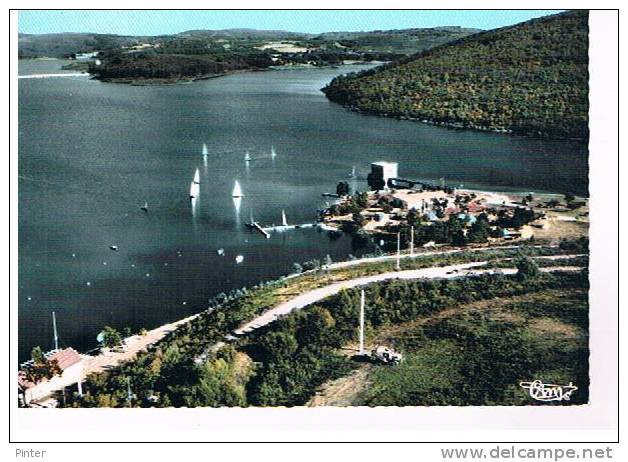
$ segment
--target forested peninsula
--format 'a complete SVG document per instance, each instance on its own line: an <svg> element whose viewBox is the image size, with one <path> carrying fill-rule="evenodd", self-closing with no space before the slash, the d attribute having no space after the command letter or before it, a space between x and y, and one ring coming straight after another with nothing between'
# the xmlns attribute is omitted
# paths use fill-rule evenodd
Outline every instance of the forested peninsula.
<svg viewBox="0 0 628 462"><path fill-rule="evenodd" d="M476 34L436 47L376 68L337 77L322 90L329 99L353 110L398 118L405 118L454 127L504 132L550 138L588 139L588 11L571 11L528 21L512 26Z"/></svg>

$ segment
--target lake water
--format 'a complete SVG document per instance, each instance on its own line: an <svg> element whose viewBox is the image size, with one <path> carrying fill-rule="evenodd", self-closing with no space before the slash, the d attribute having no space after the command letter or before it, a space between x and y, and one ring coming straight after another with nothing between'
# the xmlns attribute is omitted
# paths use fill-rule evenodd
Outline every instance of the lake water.
<svg viewBox="0 0 628 462"><path fill-rule="evenodd" d="M32 346L52 347L51 311L56 311L61 344L83 350L96 346L96 336L103 326L151 328L202 310L208 299L217 293L271 279L290 271L293 263L331 255L335 261L360 252L346 235L336 240L312 228L275 235L269 241L243 227L250 215L263 224L280 223L283 208L290 223L314 222L316 210L326 203L321 193L335 191L335 185L356 166L359 179L354 186L363 189L371 160L398 161L401 177L432 180L445 176L448 183L495 190L587 193L587 146L563 141L553 142L467 131L459 131L353 113L329 102L319 90L337 74L360 69L348 67L336 69L301 69L239 74L185 85L143 87L102 83L82 77L19 80L19 358L28 358ZM59 73L59 61L20 61L20 74ZM193 208L187 195L195 169L201 172L200 197ZM236 205L230 194L237 178L246 196ZM243 159L247 149L253 159L248 168ZM201 155L203 143L209 148L206 163ZM270 159L271 145L277 151L276 159ZM237 255L245 257L241 265L234 262ZM139 210L146 200L150 212ZM225 248L225 256L218 256L216 249Z"/></svg>

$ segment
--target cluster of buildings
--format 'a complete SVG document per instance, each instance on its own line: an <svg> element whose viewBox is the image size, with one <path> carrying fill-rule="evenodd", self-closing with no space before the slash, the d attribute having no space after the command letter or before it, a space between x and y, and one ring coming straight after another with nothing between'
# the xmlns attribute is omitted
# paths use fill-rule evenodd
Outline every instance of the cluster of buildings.
<svg viewBox="0 0 628 462"><path fill-rule="evenodd" d="M546 229L549 225L546 220L537 216L530 224L519 229L497 229L496 222L512 216L517 208L526 209L533 215L530 207L514 201L504 194L480 191L461 190L447 186L443 178L440 184L429 183L399 177L399 163L379 161L371 163L367 181L371 191L368 195L368 206L360 212L364 219L363 230L370 232L386 232L407 221L407 214L412 210L416 211L425 222L447 221L452 215L464 221L467 226L471 226L477 221L479 216L483 214L492 222L491 231L495 238L508 240L532 237L535 228ZM324 219L326 225L343 229L343 223L353 219L352 213L326 215ZM343 210L342 206L337 206L335 210ZM343 201L350 200L348 196Z"/></svg>

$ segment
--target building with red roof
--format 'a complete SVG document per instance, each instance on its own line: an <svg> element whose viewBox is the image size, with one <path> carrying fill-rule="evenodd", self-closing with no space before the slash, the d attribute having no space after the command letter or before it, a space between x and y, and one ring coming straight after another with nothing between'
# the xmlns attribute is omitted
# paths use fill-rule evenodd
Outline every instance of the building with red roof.
<svg viewBox="0 0 628 462"><path fill-rule="evenodd" d="M82 379L83 369L87 357L82 355L72 348L66 348L59 350L54 350L45 354L46 358L52 361L56 361L62 373L49 379L45 379L36 383L29 381L25 372L23 369L18 372L18 392L24 404L27 405L31 402L41 400L50 396L56 391L76 383ZM22 365L28 368L30 361Z"/></svg>

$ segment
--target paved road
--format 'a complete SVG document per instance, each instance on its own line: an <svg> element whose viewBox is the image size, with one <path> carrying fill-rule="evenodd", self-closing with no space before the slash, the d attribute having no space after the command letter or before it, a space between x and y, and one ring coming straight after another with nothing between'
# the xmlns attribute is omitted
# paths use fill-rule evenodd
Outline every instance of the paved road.
<svg viewBox="0 0 628 462"><path fill-rule="evenodd" d="M449 279L464 276L501 273L506 274L514 274L518 270L514 268L486 269L473 269L487 263L486 261L412 270L389 272L371 276L367 276L339 282L317 289L312 290L280 304L240 327L233 333L237 335L242 335L275 321L278 317L289 313L294 310L303 308L338 293L342 290L366 285L377 282L396 279L408 280L413 279ZM561 271L576 271L582 268L574 266L540 268L542 272Z"/></svg>
<svg viewBox="0 0 628 462"><path fill-rule="evenodd" d="M458 248L447 250L435 250L431 251L419 250L412 254L407 250L403 250L400 256L400 260L411 258L418 258L434 256L456 254L464 252L472 252L493 251L518 249L524 247L520 245L510 245L512 246L488 247L464 248ZM377 257L372 257L333 263L325 267L328 270L339 269L364 264L388 261L395 261L397 257L395 253L392 255L385 255ZM524 246L527 248L557 248L557 245L540 245L538 246Z"/></svg>

